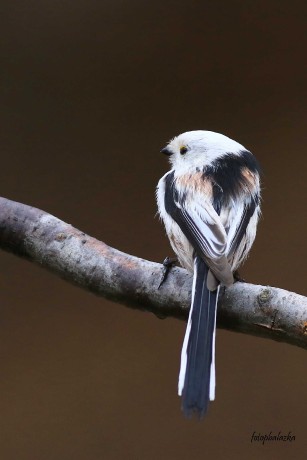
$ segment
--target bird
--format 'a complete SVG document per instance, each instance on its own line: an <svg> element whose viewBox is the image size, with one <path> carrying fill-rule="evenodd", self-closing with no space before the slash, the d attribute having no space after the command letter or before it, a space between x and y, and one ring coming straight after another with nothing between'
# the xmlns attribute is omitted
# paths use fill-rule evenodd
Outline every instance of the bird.
<svg viewBox="0 0 307 460"><path fill-rule="evenodd" d="M175 137L160 151L169 157L171 169L159 180L156 191L158 213L163 223L172 248L182 266L193 274L192 297L187 326L182 347L178 387L178 393L181 398L181 407L185 416L191 418L194 414L201 419L208 411L209 403L215 399L215 345L217 304L220 286L229 287L235 282L235 273L248 254L255 239L260 213L261 190L260 185L260 166L254 155L242 145L226 136L212 131L196 130L186 132Z"/></svg>

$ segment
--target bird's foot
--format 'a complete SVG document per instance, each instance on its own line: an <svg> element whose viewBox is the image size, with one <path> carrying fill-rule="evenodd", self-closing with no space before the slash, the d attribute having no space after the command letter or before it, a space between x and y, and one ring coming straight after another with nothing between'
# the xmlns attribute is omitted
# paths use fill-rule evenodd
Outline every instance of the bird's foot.
<svg viewBox="0 0 307 460"><path fill-rule="evenodd" d="M158 290L166 280L170 271L173 267L178 261L177 257L172 257L174 258L168 257L166 257L163 262L163 271L160 283L159 282Z"/></svg>

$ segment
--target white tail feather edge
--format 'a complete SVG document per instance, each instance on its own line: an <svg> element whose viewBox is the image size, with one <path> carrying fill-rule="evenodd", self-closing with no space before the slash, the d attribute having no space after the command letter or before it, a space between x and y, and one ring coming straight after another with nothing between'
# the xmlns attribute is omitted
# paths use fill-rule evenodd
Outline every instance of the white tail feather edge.
<svg viewBox="0 0 307 460"><path fill-rule="evenodd" d="M214 329L212 343L212 359L210 371L210 379L209 394L209 398L211 401L215 400L215 392L216 382L215 361L215 351L216 331L216 324L217 308L220 286L218 286L217 291L216 304L215 308L215 312Z"/></svg>
<svg viewBox="0 0 307 460"><path fill-rule="evenodd" d="M187 365L187 349L191 328L192 306L193 306L195 290L196 278L196 257L194 260L194 272L192 288L192 297L191 304L188 321L187 325L184 339L181 354L181 359L179 376L178 385L178 395L181 396L182 394L183 389L185 380L186 369Z"/></svg>

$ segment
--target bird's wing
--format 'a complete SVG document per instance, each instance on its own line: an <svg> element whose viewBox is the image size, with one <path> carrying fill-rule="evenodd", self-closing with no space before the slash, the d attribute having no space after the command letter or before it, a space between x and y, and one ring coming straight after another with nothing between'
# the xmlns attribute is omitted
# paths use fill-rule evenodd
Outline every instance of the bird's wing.
<svg viewBox="0 0 307 460"><path fill-rule="evenodd" d="M254 198L253 196L252 199L244 204L243 212L239 213L239 219L236 223L236 230L229 245L228 256L230 260L239 247L241 243L244 238L248 225L251 219L255 212L257 212L256 208L258 207L258 198L257 194Z"/></svg>
<svg viewBox="0 0 307 460"><path fill-rule="evenodd" d="M209 200L202 200L198 199L198 194L194 194L192 205L190 200L184 199L184 193L181 198L175 183L171 178L166 178L165 199L165 208L168 213L176 222L199 256L204 259L211 270L218 280L227 286L233 284L233 277L231 268L226 257L227 235L218 215Z"/></svg>

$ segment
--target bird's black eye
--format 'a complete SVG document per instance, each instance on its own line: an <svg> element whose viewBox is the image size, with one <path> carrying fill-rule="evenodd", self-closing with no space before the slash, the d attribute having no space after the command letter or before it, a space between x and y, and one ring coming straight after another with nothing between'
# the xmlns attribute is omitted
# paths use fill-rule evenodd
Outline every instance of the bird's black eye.
<svg viewBox="0 0 307 460"><path fill-rule="evenodd" d="M183 155L187 153L188 149L186 146L182 146L180 149L180 154Z"/></svg>

